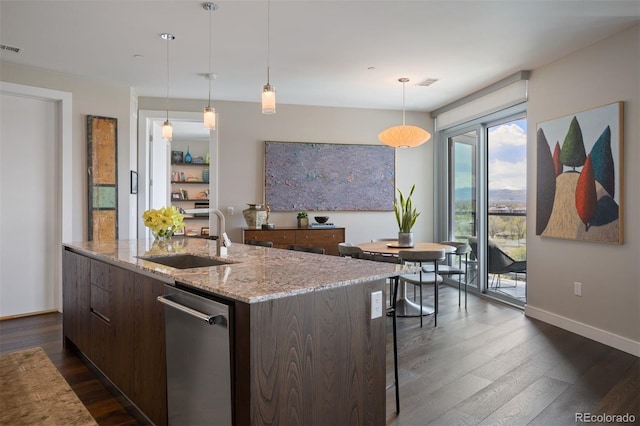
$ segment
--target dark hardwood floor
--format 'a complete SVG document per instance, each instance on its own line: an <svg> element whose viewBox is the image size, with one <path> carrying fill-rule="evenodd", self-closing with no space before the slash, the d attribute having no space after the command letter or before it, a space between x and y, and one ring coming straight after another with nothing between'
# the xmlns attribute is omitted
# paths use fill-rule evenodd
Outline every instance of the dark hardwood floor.
<svg viewBox="0 0 640 426"><path fill-rule="evenodd" d="M540 425L575 425L575 413L608 414L633 413L636 424L640 424L640 362L639 358L524 316L519 310L471 296L467 311L457 306L457 289L441 287L438 327L433 327L433 319L428 316L421 330L418 318L398 318L401 413L396 417L393 387L387 391L387 425L483 425L487 424ZM0 321L0 353L36 346L42 347L100 425L125 425L146 424L122 397L91 368L87 366L73 349L63 347L61 313ZM391 321L387 318L387 381L392 384L393 374L391 335ZM433 289L427 288L427 304Z"/></svg>
<svg viewBox="0 0 640 426"><path fill-rule="evenodd" d="M634 424L640 424L640 358L525 316L521 310L470 295L467 310L458 307L458 290L441 285L438 327L434 328L430 316L421 330L418 318L398 318L399 374L401 407L399 417L395 412L394 388L387 391L387 425L544 425L576 425L576 413L607 414L632 414L635 418ZM387 383L393 383L393 359L387 356ZM391 324L387 323L387 354L392 355ZM426 291L425 303L433 303L431 296L433 290L430 286Z"/></svg>
<svg viewBox="0 0 640 426"><path fill-rule="evenodd" d="M43 348L49 357L94 418L101 425L139 425L148 423L107 381L103 380L99 373L82 360L74 348L67 348L63 347L62 326L62 314L58 313L47 314L0 321L0 353L12 352L16 350L38 346Z"/></svg>

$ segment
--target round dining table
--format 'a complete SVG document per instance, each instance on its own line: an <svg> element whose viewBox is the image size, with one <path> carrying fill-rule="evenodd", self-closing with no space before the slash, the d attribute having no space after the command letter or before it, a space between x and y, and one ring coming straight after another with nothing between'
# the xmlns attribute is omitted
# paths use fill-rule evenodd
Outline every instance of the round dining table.
<svg viewBox="0 0 640 426"><path fill-rule="evenodd" d="M366 253L398 256L400 251L417 251L444 250L446 254L455 252L456 248L450 245L427 242L416 242L413 246L409 247L400 246L398 241L388 240L376 241L354 244L356 246L360 248ZM423 305L421 313L420 305L412 301L407 297L406 282L399 286L396 304L396 315L400 317L417 317L421 315L430 315L434 313L434 306Z"/></svg>

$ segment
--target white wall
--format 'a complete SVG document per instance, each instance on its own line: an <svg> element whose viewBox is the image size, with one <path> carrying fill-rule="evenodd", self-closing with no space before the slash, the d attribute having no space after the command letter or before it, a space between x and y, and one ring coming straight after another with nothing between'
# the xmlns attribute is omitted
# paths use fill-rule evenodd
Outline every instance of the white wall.
<svg viewBox="0 0 640 426"><path fill-rule="evenodd" d="M121 238L128 238L130 234L130 208L136 197L129 194L129 173L135 160L132 156L130 133L130 126L137 127L137 122L130 120L130 107L136 103L131 100L132 93L129 88L85 79L81 77L43 70L0 61L0 74L2 81L63 91L72 93L73 98L72 145L73 154L72 165L72 204L75 218L72 227L72 240L85 240L88 234L87 191L87 168L86 115L93 115L118 118L118 174L119 234ZM15 176L21 173L20 164L15 162Z"/></svg>
<svg viewBox="0 0 640 426"><path fill-rule="evenodd" d="M529 218L527 242L528 271L527 278L527 314L640 356L640 219L640 169L638 165L640 156L640 27L636 26L532 72L528 108L529 205L535 205L536 162L536 123L620 101L624 101L624 149L623 186L624 244L618 245L564 240L535 236L535 217ZM583 283L583 297L573 296L574 281Z"/></svg>
<svg viewBox="0 0 640 426"><path fill-rule="evenodd" d="M285 141L366 144L379 144L377 137L379 132L390 126L401 124L402 116L400 111L393 111L284 105L279 104L276 115L263 115L257 102L214 102L218 117L220 166L219 171L219 208L226 213L227 207L234 207L235 215L226 217L227 231L232 241L241 241L241 228L246 226L241 211L247 207L247 203L259 203L263 201L264 140ZM398 150L396 184L406 192L412 183L417 183L414 198L419 210L423 212L414 229L416 239L430 241L433 235L432 222L433 177L432 172L433 157L432 140L418 148ZM319 212L329 216L331 222L346 229L346 240L354 243L397 235L397 225L393 212L331 212ZM296 226L295 212L273 212L269 220L277 226ZM432 121L427 113L407 112L407 123L418 125L432 132ZM202 101L171 100L172 109L182 111L201 111L204 105ZM161 110L166 103L165 99L140 97L138 102L141 110Z"/></svg>

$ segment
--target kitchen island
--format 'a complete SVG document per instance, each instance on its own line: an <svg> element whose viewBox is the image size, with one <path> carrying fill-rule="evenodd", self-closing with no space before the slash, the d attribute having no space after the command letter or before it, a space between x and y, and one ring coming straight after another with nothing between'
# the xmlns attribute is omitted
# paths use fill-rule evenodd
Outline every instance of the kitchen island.
<svg viewBox="0 0 640 426"><path fill-rule="evenodd" d="M184 253L216 259L215 241L175 237L170 244L159 244L149 240L123 240L112 242L84 242L64 244L63 269L64 335L135 405L155 424L167 424L166 370L164 308L156 299L172 287L186 289L230 305L231 354L230 358L232 415L234 424L385 424L385 317L371 318L371 292L385 292L385 279L400 274L402 266L397 265L238 244L229 247L222 266L177 269L139 258Z"/></svg>

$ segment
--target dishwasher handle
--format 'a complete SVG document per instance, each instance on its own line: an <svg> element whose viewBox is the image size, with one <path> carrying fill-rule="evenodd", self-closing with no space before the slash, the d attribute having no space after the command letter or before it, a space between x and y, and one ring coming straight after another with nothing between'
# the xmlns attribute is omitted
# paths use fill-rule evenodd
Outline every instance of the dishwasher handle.
<svg viewBox="0 0 640 426"><path fill-rule="evenodd" d="M181 311L197 318L206 322L211 325L218 323L224 325L226 321L223 321L227 318L222 314L209 315L183 305L172 300L165 296L158 296L157 300L165 305Z"/></svg>

